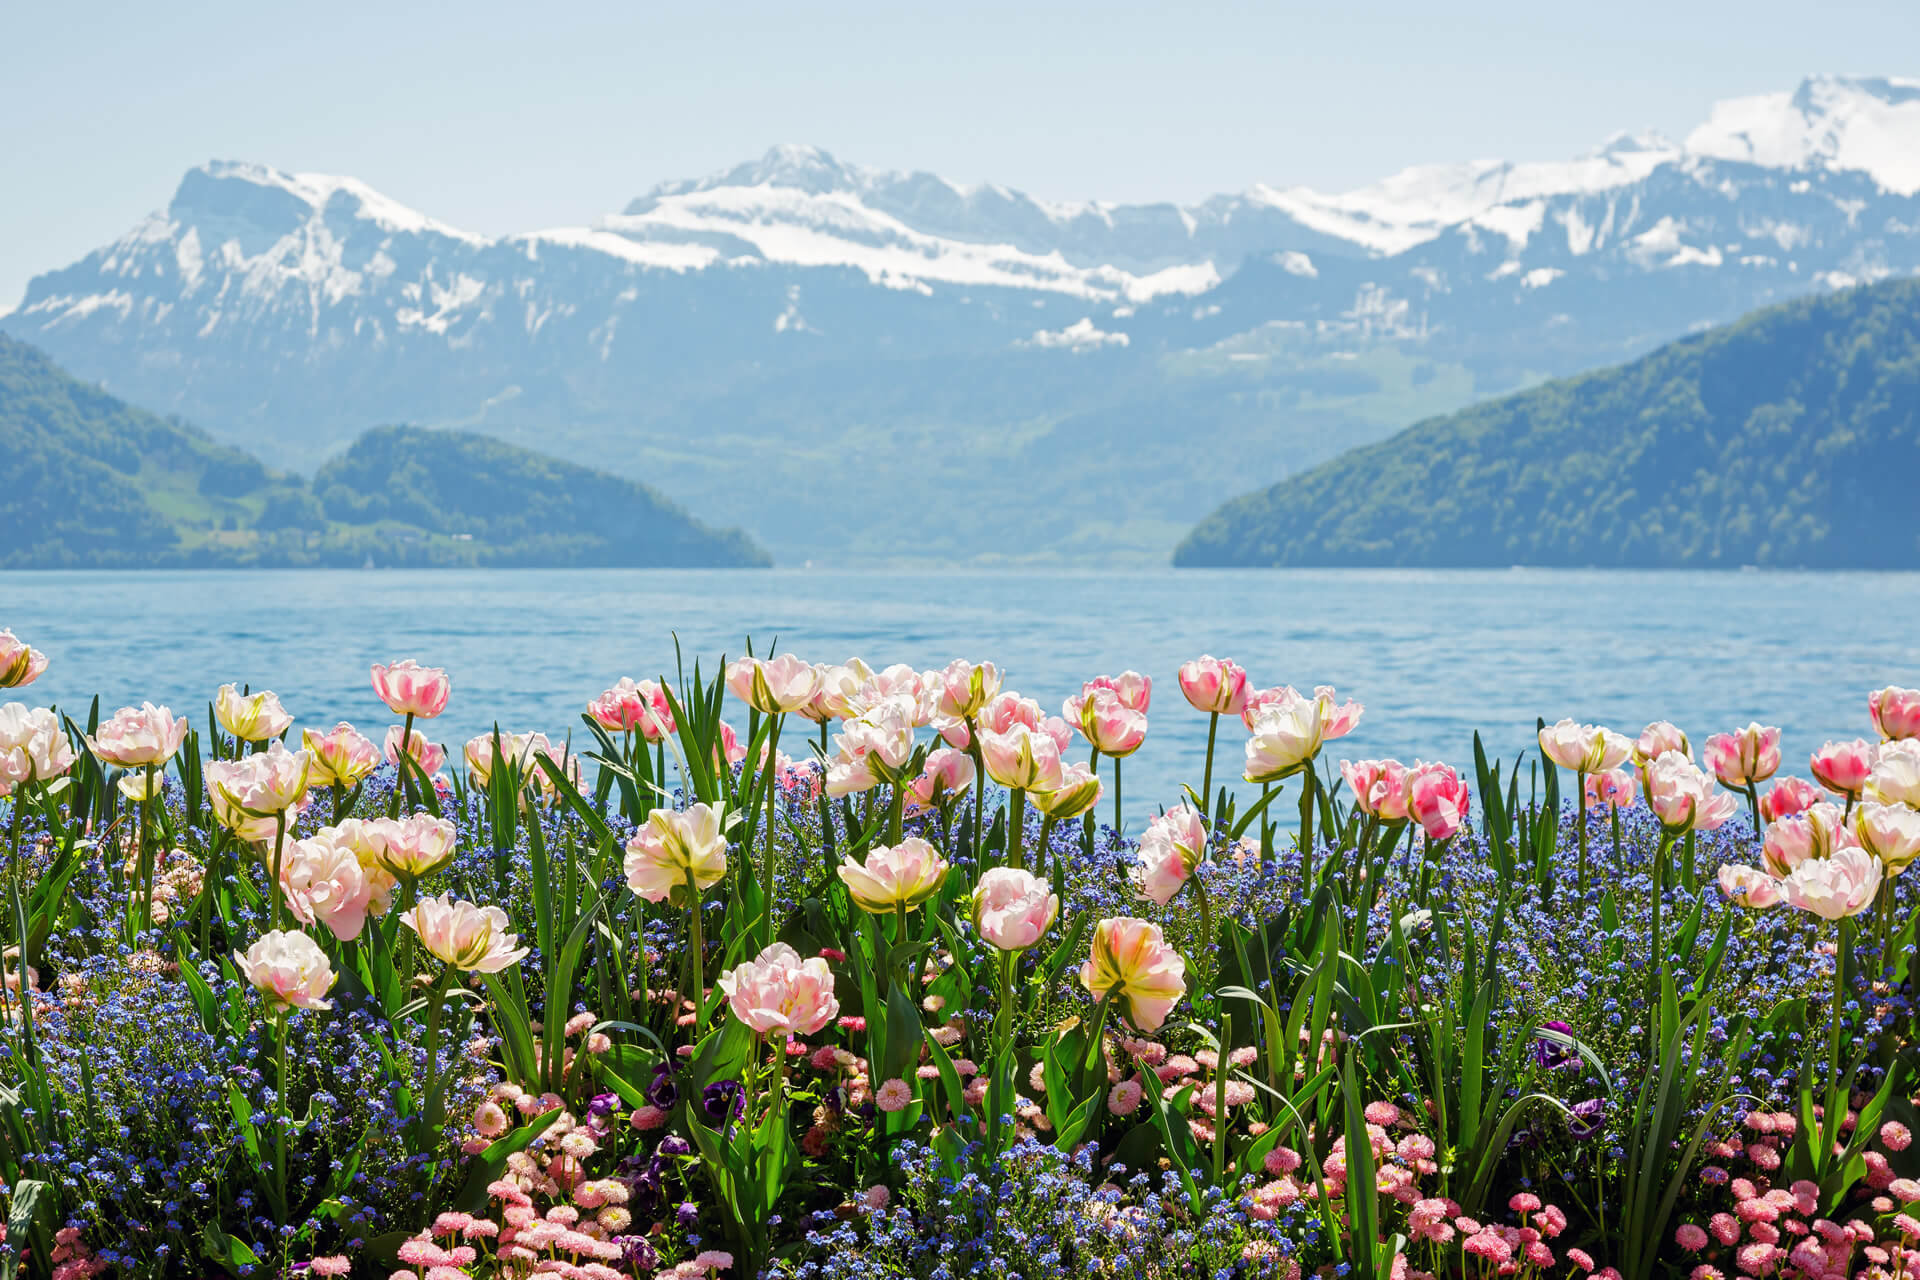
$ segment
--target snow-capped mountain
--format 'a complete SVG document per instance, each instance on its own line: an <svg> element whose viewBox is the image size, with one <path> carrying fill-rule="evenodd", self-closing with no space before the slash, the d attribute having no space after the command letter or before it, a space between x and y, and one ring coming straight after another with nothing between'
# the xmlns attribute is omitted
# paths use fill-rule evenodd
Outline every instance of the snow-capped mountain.
<svg viewBox="0 0 1920 1280"><path fill-rule="evenodd" d="M818 149L790 145L706 179L664 184L592 225L482 238L410 210L356 181L219 161L189 171L168 207L78 263L37 277L2 327L131 400L184 415L281 463L308 467L375 421L479 425L633 472L679 494L711 520L743 523L787 556L886 554L1005 556L1119 547L1154 555L1221 497L1220 447L1232 450L1233 487L1246 487L1480 394L1618 358L1792 294L1920 271L1920 81L1818 77L1787 92L1721 102L1683 142L1623 133L1569 163L1470 162L1417 167L1345 194L1265 184L1189 206L1048 203L1009 189L844 164ZM966 503L905 503L909 534L847 503L845 468L855 458L863 475L911 494L952 484ZM1201 428L1214 437L1205 457L1183 446ZM744 472L781 478L776 501ZM982 496L981 475L1018 477Z"/></svg>

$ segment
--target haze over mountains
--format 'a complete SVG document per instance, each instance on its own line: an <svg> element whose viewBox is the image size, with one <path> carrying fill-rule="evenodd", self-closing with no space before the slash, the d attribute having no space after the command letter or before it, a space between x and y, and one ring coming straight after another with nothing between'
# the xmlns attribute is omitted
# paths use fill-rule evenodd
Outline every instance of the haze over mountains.
<svg viewBox="0 0 1920 1280"><path fill-rule="evenodd" d="M1262 184L1195 205L1049 204L1003 188L863 169L799 146L701 180L665 184L591 226L481 238L401 206L355 181L221 161L189 171L169 206L82 261L38 277L2 327L136 404L182 416L283 466L310 472L369 426L390 421L472 428L644 480L718 525L742 524L780 559L1162 560L1184 532L1222 500L1486 395L1618 360L1773 301L1920 271L1920 81L1820 77L1785 92L1721 103L1683 142L1623 134L1561 165L1478 162L1420 167L1344 195Z"/></svg>

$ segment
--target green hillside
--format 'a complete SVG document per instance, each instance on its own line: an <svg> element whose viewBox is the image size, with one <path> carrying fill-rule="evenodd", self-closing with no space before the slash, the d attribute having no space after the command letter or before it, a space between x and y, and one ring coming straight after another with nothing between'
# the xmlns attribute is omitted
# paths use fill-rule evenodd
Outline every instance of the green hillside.
<svg viewBox="0 0 1920 1280"><path fill-rule="evenodd" d="M1551 383L1434 419L1225 504L1192 531L1173 555L1179 566L1728 566L1755 565L1897 568L1920 567L1920 281L1904 280L1799 300L1669 345L1633 363Z"/></svg>
<svg viewBox="0 0 1920 1280"><path fill-rule="evenodd" d="M149 414L68 375L38 350L0 335L0 455L6 459L7 483L0 491L0 568L184 566L481 566L748 566L769 564L767 554L737 530L711 530L644 485L471 434L400 427L370 430L313 479L275 473L244 452L214 442L186 423Z"/></svg>

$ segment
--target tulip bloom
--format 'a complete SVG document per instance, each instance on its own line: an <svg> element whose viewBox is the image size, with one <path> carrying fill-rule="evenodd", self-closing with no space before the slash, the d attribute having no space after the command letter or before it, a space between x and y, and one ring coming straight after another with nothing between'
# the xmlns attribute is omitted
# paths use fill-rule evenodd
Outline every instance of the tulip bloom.
<svg viewBox="0 0 1920 1280"><path fill-rule="evenodd" d="M1357 725L1364 711L1363 705L1351 699L1343 703L1336 703L1335 689L1331 686L1316 686L1314 698L1319 705L1324 739L1331 740L1346 736Z"/></svg>
<svg viewBox="0 0 1920 1280"><path fill-rule="evenodd" d="M356 850L333 828L323 828L309 839L292 842L286 851L280 880L289 910L302 924L322 924L341 942L356 939L363 930L374 896L374 883L360 863Z"/></svg>
<svg viewBox="0 0 1920 1280"><path fill-rule="evenodd" d="M1770 822L1806 811L1822 800L1822 792L1806 779L1789 776L1774 781L1760 801L1760 811L1763 818Z"/></svg>
<svg viewBox="0 0 1920 1280"><path fill-rule="evenodd" d="M498 736L498 746L502 761L515 767L525 776L538 776L546 786L544 771L536 772L535 757L541 755L556 759L559 753L544 733L515 734L502 732ZM485 789L491 781L495 750L495 734L489 733L475 736L464 745L463 755L468 768L469 780L476 789Z"/></svg>
<svg viewBox="0 0 1920 1280"><path fill-rule="evenodd" d="M1583 775L1610 771L1626 761L1634 750L1634 743L1611 729L1564 719L1537 732L1541 752L1555 764Z"/></svg>
<svg viewBox="0 0 1920 1280"><path fill-rule="evenodd" d="M1623 808L1633 803L1637 789L1634 774L1628 769L1614 769L1604 772L1587 774L1585 780L1585 804L1588 809L1604 807Z"/></svg>
<svg viewBox="0 0 1920 1280"><path fill-rule="evenodd" d="M1052 791L1062 786L1063 776L1059 744L1049 733L1015 722L1004 733L982 731L980 747L987 773L998 784L1018 791Z"/></svg>
<svg viewBox="0 0 1920 1280"><path fill-rule="evenodd" d="M10 629L0 630L0 688L22 687L35 681L46 668L48 660L45 654L20 641Z"/></svg>
<svg viewBox="0 0 1920 1280"><path fill-rule="evenodd" d="M1428 840L1443 840L1451 837L1464 826L1471 802L1471 796L1465 781L1454 769L1443 763L1418 762L1406 775L1406 811L1421 826Z"/></svg>
<svg viewBox="0 0 1920 1280"><path fill-rule="evenodd" d="M418 880L449 864L456 852L457 829L452 822L429 813L416 813L403 818L377 820L382 847L381 862L388 870L402 879Z"/></svg>
<svg viewBox="0 0 1920 1280"><path fill-rule="evenodd" d="M100 725L96 733L86 739L90 751L104 763L128 769L154 765L163 765L179 751L188 730L187 721L174 717L168 708L145 703L139 708L123 707L112 718Z"/></svg>
<svg viewBox="0 0 1920 1280"><path fill-rule="evenodd" d="M993 663L972 664L962 660L955 660L939 673L931 673L937 684L937 713L960 721L972 718L1000 691L1001 676Z"/></svg>
<svg viewBox="0 0 1920 1280"><path fill-rule="evenodd" d="M1159 926L1133 917L1103 919L1094 926L1089 958L1080 969L1081 983L1097 1001L1112 998L1122 1003L1126 1020L1137 1031L1151 1032L1160 1028L1173 1007L1185 993L1185 960L1166 942Z"/></svg>
<svg viewBox="0 0 1920 1280"><path fill-rule="evenodd" d="M376 693L394 714L425 719L436 718L444 709L450 693L450 681L444 669L421 667L414 659L405 659L388 666L374 664L371 668L371 682Z"/></svg>
<svg viewBox="0 0 1920 1280"><path fill-rule="evenodd" d="M324 998L336 980L326 953L303 932L276 930L265 934L245 952L234 951L233 958L240 972L274 1007L325 1011L333 1006Z"/></svg>
<svg viewBox="0 0 1920 1280"><path fill-rule="evenodd" d="M1341 771L1353 796L1353 804L1361 813L1381 821L1402 821L1407 818L1406 767L1397 761L1390 760L1341 762Z"/></svg>
<svg viewBox="0 0 1920 1280"><path fill-rule="evenodd" d="M1001 867L988 870L979 877L974 891L971 916L976 930L986 942L1002 951L1015 952L1027 950L1036 944L1052 925L1059 912L1059 897L1051 892L1047 880L1015 868Z"/></svg>
<svg viewBox="0 0 1920 1280"><path fill-rule="evenodd" d="M819 688L820 676L814 667L790 653L771 660L749 657L736 660L726 666L725 679L730 690L743 702L764 714L782 714L805 709Z"/></svg>
<svg viewBox="0 0 1920 1280"><path fill-rule="evenodd" d="M690 905L690 896L717 884L725 875L727 852L724 810L699 802L682 811L655 808L627 843L624 868L629 889L649 902L658 902L672 898L678 905Z"/></svg>
<svg viewBox="0 0 1920 1280"><path fill-rule="evenodd" d="M407 753L423 772L429 775L437 773L445 762L445 749L430 742L420 730L414 729L407 734ZM385 737L384 754L387 763L398 767L400 762L400 750L402 726L394 725L389 727Z"/></svg>
<svg viewBox="0 0 1920 1280"><path fill-rule="evenodd" d="M1205 828L1197 812L1184 805L1151 820L1138 845L1138 882L1143 894L1158 905L1165 906L1184 885L1201 859L1207 843Z"/></svg>
<svg viewBox="0 0 1920 1280"><path fill-rule="evenodd" d="M518 936L507 931L510 920L501 908L451 899L450 895L423 898L401 918L403 924L413 930L426 950L447 965L467 972L498 973L531 953L529 948L517 947Z"/></svg>
<svg viewBox="0 0 1920 1280"><path fill-rule="evenodd" d="M1097 691L1103 690L1113 694L1123 707L1145 716L1150 707L1152 681L1150 677L1129 669L1117 677L1097 676L1085 682L1079 699L1069 699L1073 702L1083 702ZM1077 720L1079 712L1076 706L1075 712L1066 716L1070 720Z"/></svg>
<svg viewBox="0 0 1920 1280"><path fill-rule="evenodd" d="M1839 849L1854 845L1857 841L1840 808L1822 801L1802 814L1790 816L1769 826L1765 834L1762 851L1767 867L1774 876L1783 878L1804 860L1828 858Z"/></svg>
<svg viewBox="0 0 1920 1280"><path fill-rule="evenodd" d="M1810 770L1818 783L1830 792L1847 797L1850 801L1858 798L1871 772L1877 752L1876 746L1860 738L1850 742L1828 741L1810 756Z"/></svg>
<svg viewBox="0 0 1920 1280"><path fill-rule="evenodd" d="M258 843L272 840L280 829L282 816L289 827L303 806L310 779L311 757L304 751L290 752L276 740L268 748L236 760L208 762L203 773L214 818L243 840Z"/></svg>
<svg viewBox="0 0 1920 1280"><path fill-rule="evenodd" d="M1867 802L1858 807L1853 814L1852 830L1860 845L1880 859L1888 875L1898 875L1920 855L1920 812L1908 806Z"/></svg>
<svg viewBox="0 0 1920 1280"><path fill-rule="evenodd" d="M822 723L830 719L847 719L859 715L871 705L871 682L875 674L865 662L855 656L845 664L816 667L817 688L804 713L808 719Z"/></svg>
<svg viewBox="0 0 1920 1280"><path fill-rule="evenodd" d="M1278 696L1263 705L1252 727L1252 736L1246 744L1244 777L1248 782L1264 784L1280 780L1310 768L1324 742L1325 732L1321 702L1317 699L1306 699L1290 688L1283 688Z"/></svg>
<svg viewBox="0 0 1920 1280"><path fill-rule="evenodd" d="M1056 820L1065 821L1080 817L1091 811L1102 795L1102 785L1089 767L1077 764L1064 764L1062 768L1060 785L1052 791L1036 791L1032 793L1033 804L1043 815Z"/></svg>
<svg viewBox="0 0 1920 1280"><path fill-rule="evenodd" d="M655 681L635 681L629 677L624 678L588 703L587 714L599 725L610 732L630 732L638 729L648 743L658 742L676 730L670 704L661 686Z"/></svg>
<svg viewBox="0 0 1920 1280"><path fill-rule="evenodd" d="M1675 751L1690 760L1692 756L1690 741L1684 732L1669 722L1659 721L1649 724L1635 742L1631 758L1636 766L1642 769L1660 756Z"/></svg>
<svg viewBox="0 0 1920 1280"><path fill-rule="evenodd" d="M1905 740L1920 739L1920 690L1890 686L1873 692L1869 698L1870 718L1883 740Z"/></svg>
<svg viewBox="0 0 1920 1280"><path fill-rule="evenodd" d="M276 694L270 691L242 695L237 685L230 683L219 687L214 703L215 715L221 725L238 740L260 742L279 737L292 725L293 717L284 710Z"/></svg>
<svg viewBox="0 0 1920 1280"><path fill-rule="evenodd" d="M312 760L311 785L349 788L372 773L379 763L380 752L373 742L360 733L349 723L342 721L323 734L310 729L302 731L302 744Z"/></svg>
<svg viewBox="0 0 1920 1280"><path fill-rule="evenodd" d="M45 782L65 774L72 766L76 758L55 714L47 708L28 709L21 703L9 703L0 708L0 796L9 795L19 784Z"/></svg>
<svg viewBox="0 0 1920 1280"><path fill-rule="evenodd" d="M1707 764L1724 787L1743 789L1770 778L1777 772L1781 762L1780 729L1751 723L1747 727L1728 733L1713 734L1707 741L1705 752Z"/></svg>
<svg viewBox="0 0 1920 1280"><path fill-rule="evenodd" d="M1669 834L1679 834L1691 829L1714 830L1733 816L1737 808L1732 796L1714 791L1712 778L1678 751L1668 751L1650 762L1645 769L1643 783L1646 801Z"/></svg>
<svg viewBox="0 0 1920 1280"><path fill-rule="evenodd" d="M910 798L921 807L935 807L940 801L961 795L974 784L976 772L972 759L963 751L941 746L927 756L922 772L909 785Z"/></svg>
<svg viewBox="0 0 1920 1280"><path fill-rule="evenodd" d="M802 959L790 945L775 941L755 958L721 974L716 985L726 998L735 1017L761 1037L780 1031L784 1038L806 1036L818 1032L839 1015L832 972L826 960L818 956Z"/></svg>
<svg viewBox="0 0 1920 1280"><path fill-rule="evenodd" d="M1145 714L1126 706L1115 691L1095 688L1083 696L1076 711L1067 718L1076 722L1091 746L1102 754L1117 759L1130 755L1142 745L1148 729L1148 721ZM1073 700L1068 699L1068 707L1072 708Z"/></svg>
<svg viewBox="0 0 1920 1280"><path fill-rule="evenodd" d="M1880 750L1865 789L1865 796L1884 803L1897 803L1920 809L1920 739L1889 740Z"/></svg>
<svg viewBox="0 0 1920 1280"><path fill-rule="evenodd" d="M1835 920L1860 914L1870 906L1877 892L1882 874L1879 860L1863 849L1855 846L1838 850L1831 857L1810 859L1799 864L1780 883L1781 896L1788 904L1827 920Z"/></svg>
<svg viewBox="0 0 1920 1280"><path fill-rule="evenodd" d="M1738 905L1752 909L1764 909L1776 905L1782 900L1779 880L1756 868L1726 863L1718 871L1718 885L1724 897Z"/></svg>
<svg viewBox="0 0 1920 1280"><path fill-rule="evenodd" d="M930 843L918 837L908 837L895 846L876 846L870 850L864 865L847 855L837 872L853 901L865 911L875 914L902 913L918 906L935 896L948 874L949 864Z"/></svg>

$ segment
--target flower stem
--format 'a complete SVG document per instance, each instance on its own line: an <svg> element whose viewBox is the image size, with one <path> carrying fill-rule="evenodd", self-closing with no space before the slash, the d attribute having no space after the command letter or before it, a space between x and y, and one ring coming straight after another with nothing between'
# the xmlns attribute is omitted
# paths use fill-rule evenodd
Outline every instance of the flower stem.
<svg viewBox="0 0 1920 1280"><path fill-rule="evenodd" d="M1577 886L1579 894L1584 898L1589 884L1588 858L1589 838L1586 801L1586 770L1577 768L1575 804L1577 819L1578 859Z"/></svg>
<svg viewBox="0 0 1920 1280"><path fill-rule="evenodd" d="M412 729L415 715L410 711L405 717L403 730L396 754L396 767L399 773L398 784L390 795L389 817L398 819L403 796L410 812L413 804L412 780L407 765L410 755Z"/></svg>
<svg viewBox="0 0 1920 1280"><path fill-rule="evenodd" d="M1122 803L1122 758L1117 756L1112 758L1114 791L1114 829L1116 837L1122 836L1124 829L1124 821Z"/></svg>
<svg viewBox="0 0 1920 1280"><path fill-rule="evenodd" d="M1007 847L1009 865L1015 869L1024 869L1023 851L1026 793L1023 788L1013 788L1010 795Z"/></svg>
<svg viewBox="0 0 1920 1280"><path fill-rule="evenodd" d="M285 810L277 811L273 862L272 866L273 926L277 930L282 927L285 911L285 905L282 881L283 860L285 841L286 817Z"/></svg>
<svg viewBox="0 0 1920 1280"><path fill-rule="evenodd" d="M763 893L767 924L765 941L770 944L777 932L775 921L776 865L776 842L774 826L775 805L778 782L777 747L783 717L775 713L770 719L769 739L763 764L766 795L763 868Z"/></svg>
<svg viewBox="0 0 1920 1280"><path fill-rule="evenodd" d="M1219 714L1216 710L1210 714L1209 730L1203 778L1202 798L1203 804L1202 818L1210 822L1214 803L1211 786Z"/></svg>
<svg viewBox="0 0 1920 1280"><path fill-rule="evenodd" d="M687 886L689 918L689 944L687 962L687 980L680 995L681 1002L691 998L695 1011L695 1018L691 1028L690 1043L697 1043L700 1030L700 1016L704 1011L704 941L698 885L689 869ZM673 1014L677 1025L679 1010L676 1004Z"/></svg>
<svg viewBox="0 0 1920 1280"><path fill-rule="evenodd" d="M999 1154L1007 1080L1013 1069L1011 1023L1013 969L1017 957L1015 951L1003 951L1000 957L999 998L994 1027L993 1074L989 1084L988 1159L996 1159Z"/></svg>

